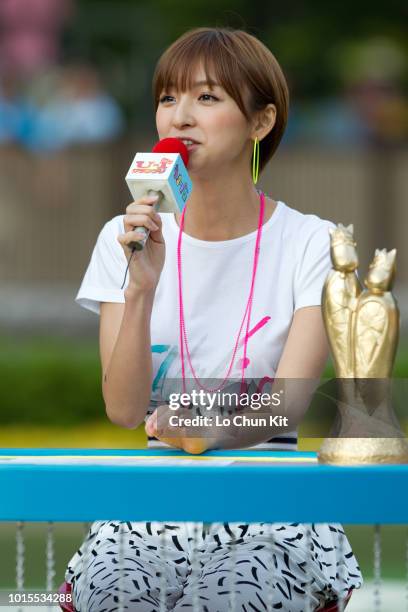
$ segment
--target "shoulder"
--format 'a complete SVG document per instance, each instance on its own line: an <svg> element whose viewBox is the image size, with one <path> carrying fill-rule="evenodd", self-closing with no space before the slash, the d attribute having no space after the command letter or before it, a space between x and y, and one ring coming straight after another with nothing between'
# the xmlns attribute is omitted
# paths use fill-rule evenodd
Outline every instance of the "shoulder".
<svg viewBox="0 0 408 612"><path fill-rule="evenodd" d="M303 213L289 206L283 202L280 202L282 213L283 230L286 239L296 246L298 252L303 250L312 242L317 246L316 242L323 247L330 246L330 235L329 230L336 227L335 223L328 219L322 218L315 214Z"/></svg>
<svg viewBox="0 0 408 612"><path fill-rule="evenodd" d="M324 219L314 214L306 214L286 206L286 215L287 243L294 272L293 281L293 307L294 313L302 308L312 306L321 306L322 289L326 278L332 266L330 250L330 228L335 227L334 223L328 219ZM302 322L306 315L302 314Z"/></svg>
<svg viewBox="0 0 408 612"><path fill-rule="evenodd" d="M283 219L285 227L288 231L302 235L307 234L307 235L315 233L317 231L328 232L329 228L334 228L335 224L331 220L322 218L315 214L307 213L303 213L289 206L283 202L279 202L283 210Z"/></svg>

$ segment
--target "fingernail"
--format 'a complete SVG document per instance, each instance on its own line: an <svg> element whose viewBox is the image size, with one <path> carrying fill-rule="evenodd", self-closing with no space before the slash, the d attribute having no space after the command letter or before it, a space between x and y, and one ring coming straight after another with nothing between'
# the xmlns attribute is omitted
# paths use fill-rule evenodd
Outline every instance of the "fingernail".
<svg viewBox="0 0 408 612"><path fill-rule="evenodd" d="M159 196L157 195L155 196L147 196L147 198L149 201L153 201L157 200Z"/></svg>

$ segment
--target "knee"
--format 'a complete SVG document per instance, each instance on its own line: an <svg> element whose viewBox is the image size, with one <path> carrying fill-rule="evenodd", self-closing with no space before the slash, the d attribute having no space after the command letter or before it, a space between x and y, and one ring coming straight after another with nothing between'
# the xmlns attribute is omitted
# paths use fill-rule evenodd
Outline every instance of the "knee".
<svg viewBox="0 0 408 612"><path fill-rule="evenodd" d="M135 612L152 612L158 605L158 597L150 573L146 570L139 572L134 570L131 572L119 567L119 563L111 565L107 569L107 563L102 559L96 557L89 565L86 570L76 575L72 580L72 596L75 612L100 612L110 609L116 609L121 598L125 610L131 610Z"/></svg>

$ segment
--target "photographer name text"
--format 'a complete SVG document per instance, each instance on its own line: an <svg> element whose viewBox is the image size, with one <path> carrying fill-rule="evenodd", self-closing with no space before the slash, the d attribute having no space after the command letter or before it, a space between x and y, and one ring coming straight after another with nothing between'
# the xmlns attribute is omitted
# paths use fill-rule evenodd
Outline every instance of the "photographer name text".
<svg viewBox="0 0 408 612"><path fill-rule="evenodd" d="M280 415L268 415L268 417L259 417L242 415L224 416L217 415L213 416L196 416L191 418L187 417L183 417L176 415L169 416L169 425L172 427L210 427L214 426L219 427L233 426L244 427L286 427L290 424L288 417Z"/></svg>

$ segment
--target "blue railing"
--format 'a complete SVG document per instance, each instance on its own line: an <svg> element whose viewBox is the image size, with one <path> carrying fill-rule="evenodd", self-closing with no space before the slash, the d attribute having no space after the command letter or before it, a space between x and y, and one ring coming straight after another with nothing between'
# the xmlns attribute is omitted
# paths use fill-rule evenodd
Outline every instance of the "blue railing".
<svg viewBox="0 0 408 612"><path fill-rule="evenodd" d="M85 522L99 520L133 521L244 522L275 522L375 524L374 552L374 578L376 586L372 610L388 612L388 608L381 605L380 588L381 565L380 524L408 524L408 465L331 466L319 464L314 452L228 451L209 451L203 455L193 456L177 450L0 449L0 521L17 521L17 589L23 589L23 526L25 522L49 521L48 542L47 590L53 590L52 580L54 568L52 522ZM343 610L343 603L339 601L337 610ZM160 610L167 609L162 600Z"/></svg>

